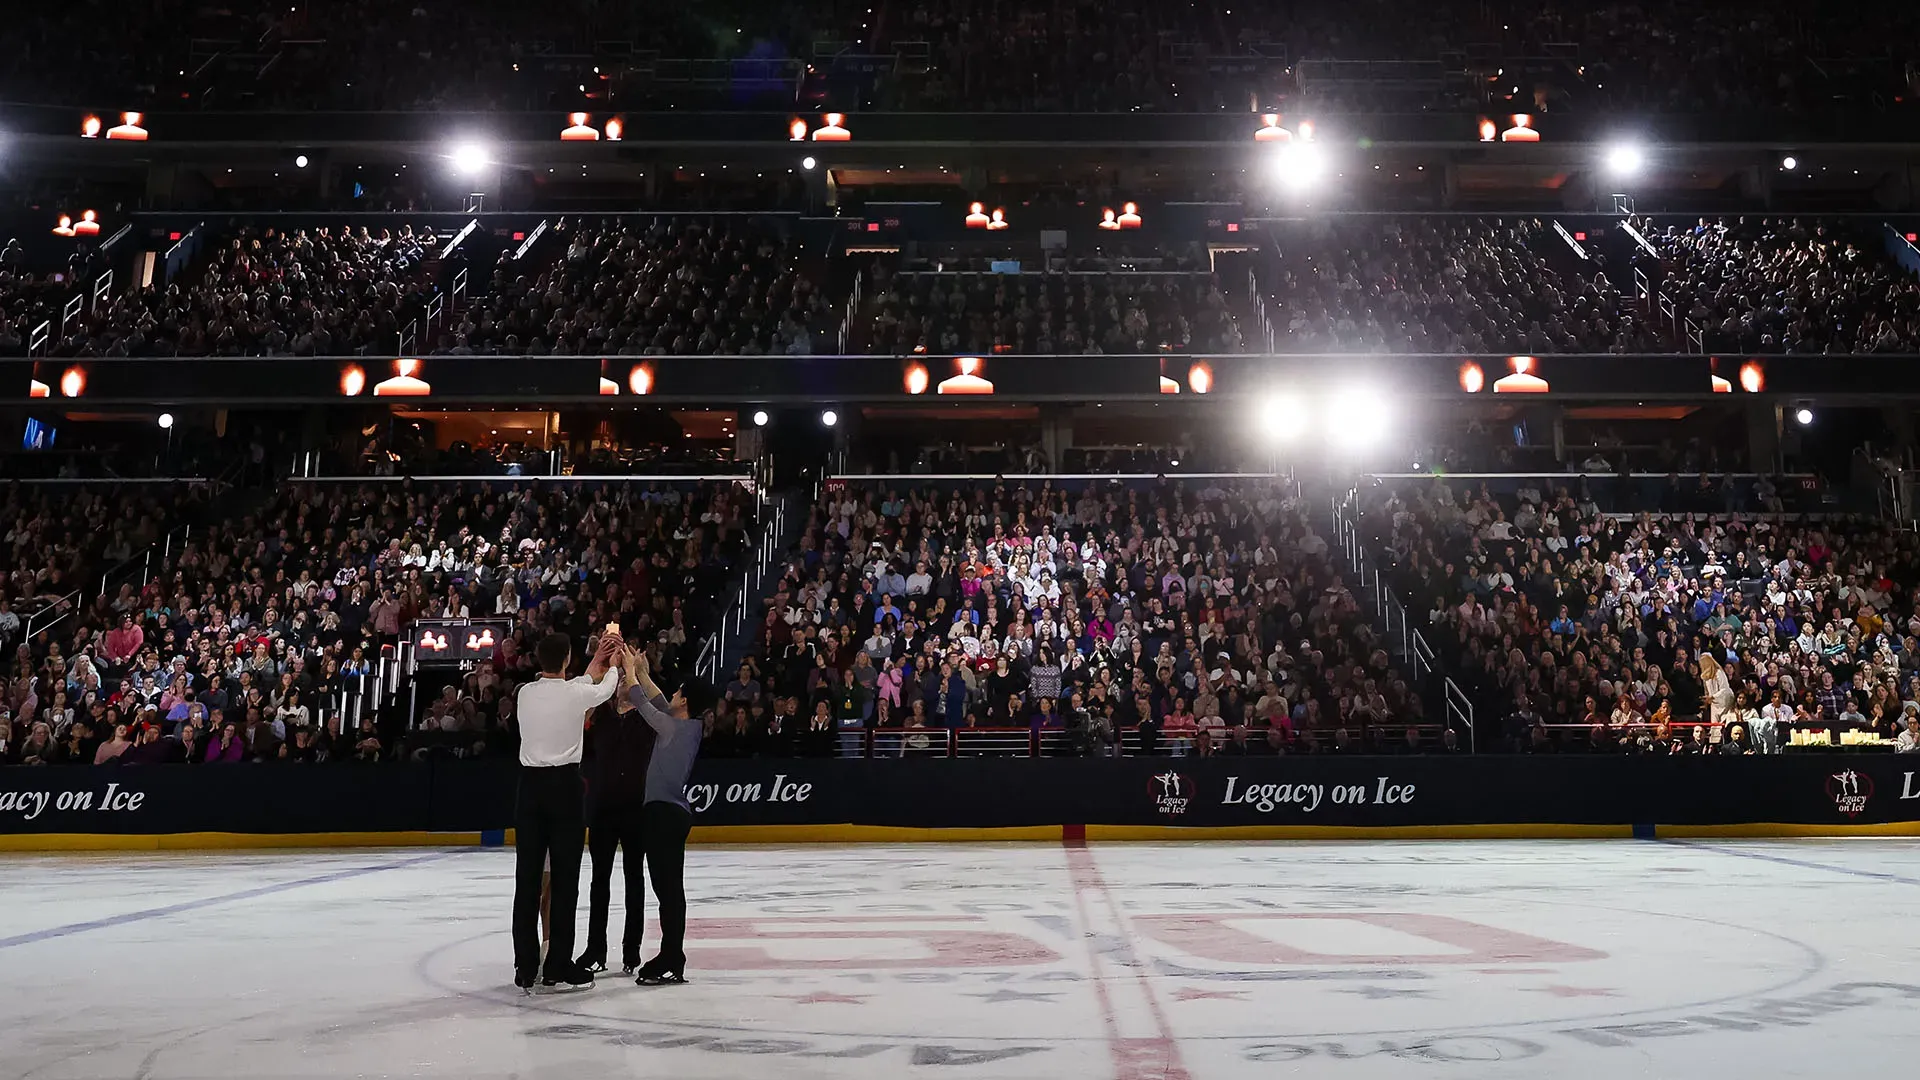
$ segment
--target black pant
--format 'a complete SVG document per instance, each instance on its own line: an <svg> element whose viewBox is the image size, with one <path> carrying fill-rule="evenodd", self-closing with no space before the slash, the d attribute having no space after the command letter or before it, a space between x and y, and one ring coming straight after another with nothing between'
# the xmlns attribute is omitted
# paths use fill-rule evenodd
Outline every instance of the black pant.
<svg viewBox="0 0 1920 1080"><path fill-rule="evenodd" d="M625 918L622 955L623 966L638 966L643 935L645 908L643 806L636 804L596 807L589 823L588 847L591 858L590 904L587 943L583 955L604 959L608 950L607 932L615 854L618 847L625 884Z"/></svg>
<svg viewBox="0 0 1920 1080"><path fill-rule="evenodd" d="M520 767L516 817L516 881L512 925L516 971L530 971L540 964L539 914L543 864L551 863L550 922L551 939L545 972L557 976L571 963L575 931L579 871L584 841L584 786L579 765L545 767Z"/></svg>
<svg viewBox="0 0 1920 1080"><path fill-rule="evenodd" d="M647 868L660 909L662 940L659 958L671 968L684 967L684 942L686 922L686 904L684 886L684 866L686 842L691 828L691 813L674 803L656 801L647 803L644 810L643 834Z"/></svg>

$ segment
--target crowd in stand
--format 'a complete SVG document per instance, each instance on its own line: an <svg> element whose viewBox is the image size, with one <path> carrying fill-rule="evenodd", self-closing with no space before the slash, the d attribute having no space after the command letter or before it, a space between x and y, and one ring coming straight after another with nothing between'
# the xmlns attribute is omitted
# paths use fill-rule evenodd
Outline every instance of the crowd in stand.
<svg viewBox="0 0 1920 1080"><path fill-rule="evenodd" d="M1913 534L1857 521L1817 521L1760 513L1769 501L1763 480L1726 477L1698 481L1697 513L1610 515L1579 485L1525 482L1509 493L1437 481L1375 488L1363 496L1363 529L1379 541L1392 579L1446 667L1472 697L1484 745L1529 752L1771 753L1790 742L1793 730L1871 732L1908 750L1920 747L1920 557Z"/></svg>
<svg viewBox="0 0 1920 1080"><path fill-rule="evenodd" d="M15 62L0 78L0 95L63 104L243 109L462 110L565 108L592 94L626 108L674 104L701 81L653 79L652 58L812 58L815 41L837 42L849 53L915 58L887 68L877 85L807 84L831 93L856 94L865 108L1031 111L1214 111L1311 99L1345 108L1457 108L1491 95L1538 111L1580 108L1721 112L1897 107L1913 93L1898 42L1913 39L1919 19L1902 4L1819 12L1780 1L1662 6L1627 0L1599 5L1423 3L1377 0L1358 6L1326 3L1162 5L1133 0L1115 5L1056 0L1016 8L970 0L822 0L796 5L669 10L572 0L536 10L504 3L367 0L321 5L246 0L211 7L170 0L121 5L85 0L14 20ZM1442 64L1458 79L1417 79L1422 96L1410 101L1388 81L1322 86L1300 60L1387 60ZM782 69L779 77L722 68L726 94L792 102L802 83ZM119 46L131 39L144 44L135 56Z"/></svg>
<svg viewBox="0 0 1920 1080"><path fill-rule="evenodd" d="M1147 488L1095 482L1075 491L1050 483L901 489L853 486L827 492L813 509L759 626L757 647L729 682L708 740L712 756L942 751L950 734L1012 730L1028 733L1044 751L1103 756L1119 753L1271 754L1453 749L1453 736L1418 731L1421 702L1395 670L1329 559L1326 542L1308 527L1300 504L1276 484L1162 483Z"/></svg>
<svg viewBox="0 0 1920 1080"><path fill-rule="evenodd" d="M1654 231L1652 239L1661 257L1661 291L1702 331L1705 349L1767 353L1908 353L1920 351L1920 278L1887 257L1879 236L1857 231L1839 222L1757 217L1700 221L1688 228L1670 227Z"/></svg>
<svg viewBox="0 0 1920 1080"><path fill-rule="evenodd" d="M871 275L868 351L884 353L928 352L938 354L1009 352L1017 354L1150 354L1164 352L1239 352L1246 343L1215 277L1207 273L1091 273L1007 275L986 273L896 272L877 265Z"/></svg>
<svg viewBox="0 0 1920 1080"><path fill-rule="evenodd" d="M0 600L0 636L10 656L0 686L0 761L14 764L375 760L426 753L500 754L514 745L513 689L535 673L531 644L553 629L583 640L608 623L620 623L627 640L645 642L658 671L673 672L689 661L688 641L714 622L712 599L745 551L754 500L728 485L681 490L627 485L388 485L286 485L255 513L220 512L157 489L145 495L17 488L7 506L12 571ZM416 729L366 686L382 654L418 617L505 617L514 623L492 657L433 701ZM143 545L190 512L203 522L143 586L137 578L98 594L98 567ZM30 638L17 611L78 587L71 614Z"/></svg>
<svg viewBox="0 0 1920 1080"><path fill-rule="evenodd" d="M557 233L566 254L536 273L520 269L510 253L503 253L485 300L461 312L436 351L455 354L688 355L805 354L832 349L814 337L829 314L829 305L803 270L798 243L758 219L729 217L706 220L670 218L566 222Z"/></svg>
<svg viewBox="0 0 1920 1080"><path fill-rule="evenodd" d="M1600 271L1589 277L1556 271L1543 253L1558 242L1537 220L1429 218L1355 219L1324 221L1276 236L1277 265L1260 272L1280 352L1520 353L1665 351L1649 319L1633 308L1634 297Z"/></svg>
<svg viewBox="0 0 1920 1080"><path fill-rule="evenodd" d="M437 241L430 227L394 229L370 226L284 230L250 226L209 241L202 262L171 283L117 292L106 305L84 311L53 343L53 356L218 356L391 354L397 350L401 329L418 318L435 289L429 271Z"/></svg>

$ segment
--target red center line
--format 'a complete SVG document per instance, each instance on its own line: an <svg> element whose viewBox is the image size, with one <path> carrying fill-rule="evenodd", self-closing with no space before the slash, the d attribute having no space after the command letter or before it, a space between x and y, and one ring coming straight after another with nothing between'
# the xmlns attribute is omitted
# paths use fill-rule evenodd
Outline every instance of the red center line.
<svg viewBox="0 0 1920 1080"><path fill-rule="evenodd" d="M1166 1017L1127 937L1119 908L1083 841L1067 841L1067 859L1081 925L1087 929L1091 973L1116 1069L1116 1080L1192 1080L1180 1057ZM1102 952L1093 944L1087 896L1098 892L1114 919L1124 964L1131 969L1148 1008L1156 1034L1147 1038L1121 1037L1115 1006L1105 983Z"/></svg>

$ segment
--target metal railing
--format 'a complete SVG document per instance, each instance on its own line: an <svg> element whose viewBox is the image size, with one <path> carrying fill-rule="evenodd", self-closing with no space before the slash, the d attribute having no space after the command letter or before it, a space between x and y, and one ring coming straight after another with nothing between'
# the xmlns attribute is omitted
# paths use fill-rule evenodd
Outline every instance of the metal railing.
<svg viewBox="0 0 1920 1080"><path fill-rule="evenodd" d="M1421 627L1413 623L1410 611L1393 592L1385 575L1374 567L1358 528L1358 488L1351 488L1330 498L1332 514L1343 556L1364 590L1370 590L1385 631L1390 653L1410 668L1419 683L1428 684L1439 678L1440 698L1449 726L1466 730L1469 753L1478 750L1473 703L1451 676L1442 672L1438 656Z"/></svg>

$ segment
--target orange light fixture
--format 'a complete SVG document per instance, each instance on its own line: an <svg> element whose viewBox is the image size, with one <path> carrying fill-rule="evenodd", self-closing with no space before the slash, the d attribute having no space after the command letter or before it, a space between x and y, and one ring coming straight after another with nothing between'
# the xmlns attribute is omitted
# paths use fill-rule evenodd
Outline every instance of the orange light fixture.
<svg viewBox="0 0 1920 1080"><path fill-rule="evenodd" d="M1103 230L1117 231L1121 228L1114 210L1110 208L1104 208L1102 212L1102 219L1098 227Z"/></svg>
<svg viewBox="0 0 1920 1080"><path fill-rule="evenodd" d="M82 396L86 386L86 372L80 367L69 367L62 375L59 384L62 397L75 398Z"/></svg>
<svg viewBox="0 0 1920 1080"><path fill-rule="evenodd" d="M606 139L610 141L621 141L624 133L624 123L619 117L608 119L604 127Z"/></svg>
<svg viewBox="0 0 1920 1080"><path fill-rule="evenodd" d="M143 113L130 111L122 114L122 123L108 130L105 137L110 140L135 141L146 141L149 136L148 130L141 126L143 118Z"/></svg>
<svg viewBox="0 0 1920 1080"><path fill-rule="evenodd" d="M909 364L905 369L903 383L905 392L911 395L923 395L930 385L930 376L928 370L924 364L916 361Z"/></svg>
<svg viewBox="0 0 1920 1080"><path fill-rule="evenodd" d="M941 382L935 391L941 395L991 395L994 391L994 385L979 374L983 364L980 357L967 356L957 358L956 363L960 373Z"/></svg>
<svg viewBox="0 0 1920 1080"><path fill-rule="evenodd" d="M30 378L28 396L32 398L49 398L51 394L51 389L47 383L39 380Z"/></svg>
<svg viewBox="0 0 1920 1080"><path fill-rule="evenodd" d="M1490 119L1483 117L1478 121L1478 133L1480 142L1494 142L1498 137L1499 130L1495 122Z"/></svg>
<svg viewBox="0 0 1920 1080"><path fill-rule="evenodd" d="M75 234L81 236L98 236L100 228L95 211L90 209L84 211L79 222L75 223L73 227Z"/></svg>
<svg viewBox="0 0 1920 1080"><path fill-rule="evenodd" d="M1749 361L1741 366L1738 373L1739 381L1743 390L1750 393L1762 393L1765 387L1765 375L1763 366L1758 361Z"/></svg>
<svg viewBox="0 0 1920 1080"><path fill-rule="evenodd" d="M1282 116L1276 112L1262 115L1262 123L1255 129L1254 138L1255 142L1285 142L1293 140L1293 132L1281 126Z"/></svg>
<svg viewBox="0 0 1920 1080"><path fill-rule="evenodd" d="M1191 365L1188 372L1187 385L1195 395L1204 395L1210 393L1214 384L1214 372L1209 363L1205 361L1198 361Z"/></svg>
<svg viewBox="0 0 1920 1080"><path fill-rule="evenodd" d="M340 381L340 389L343 396L356 397L362 394L366 388L367 382L365 370L356 364L348 364L342 370Z"/></svg>
<svg viewBox="0 0 1920 1080"><path fill-rule="evenodd" d="M1001 208L997 208L992 211L990 219L985 227L991 231L1004 229L1008 227L1008 223L1005 219L1004 212Z"/></svg>
<svg viewBox="0 0 1920 1080"><path fill-rule="evenodd" d="M72 218L68 215L60 215L55 226L52 230L52 234L64 237L72 237L78 234Z"/></svg>
<svg viewBox="0 0 1920 1080"><path fill-rule="evenodd" d="M974 202L969 205L969 210L965 218L965 227L970 228L976 228L983 229L988 228L991 220L984 211L983 203Z"/></svg>
<svg viewBox="0 0 1920 1080"><path fill-rule="evenodd" d="M1494 382L1493 393L1544 393L1550 390L1549 382L1533 373L1538 361L1532 356L1515 356L1509 358L1511 373Z"/></svg>
<svg viewBox="0 0 1920 1080"><path fill-rule="evenodd" d="M598 381L598 392L600 396L618 396L619 388L617 381L601 376Z"/></svg>
<svg viewBox="0 0 1920 1080"><path fill-rule="evenodd" d="M1511 118L1513 126L1500 134L1502 142L1540 142L1540 133L1532 127L1533 118L1527 114L1514 114Z"/></svg>
<svg viewBox="0 0 1920 1080"><path fill-rule="evenodd" d="M808 134L809 126L806 120L799 118L793 118L788 126L790 141L806 141Z"/></svg>
<svg viewBox="0 0 1920 1080"><path fill-rule="evenodd" d="M1143 222L1136 203L1127 201L1123 206L1118 222L1123 229L1130 229L1139 228Z"/></svg>
<svg viewBox="0 0 1920 1080"><path fill-rule="evenodd" d="M1459 385L1463 391L1470 394L1479 393L1484 389L1486 381L1484 371L1480 364L1471 361L1461 363L1458 374Z"/></svg>
<svg viewBox="0 0 1920 1080"><path fill-rule="evenodd" d="M632 393L643 396L650 394L654 386L655 378L653 368L648 364L643 363L634 365L629 374L628 385Z"/></svg>
<svg viewBox="0 0 1920 1080"><path fill-rule="evenodd" d="M100 136L103 125L99 117L95 115L88 115L83 120L81 127L82 138L96 138Z"/></svg>
<svg viewBox="0 0 1920 1080"><path fill-rule="evenodd" d="M850 140L850 131L844 126L845 116L840 113L825 113L824 124L813 131L811 137L813 141L845 142Z"/></svg>
<svg viewBox="0 0 1920 1080"><path fill-rule="evenodd" d="M420 360L411 358L400 358L395 361L396 375L375 385L372 392L374 397L409 397L426 396L431 393L431 385L418 375L423 366Z"/></svg>
<svg viewBox="0 0 1920 1080"><path fill-rule="evenodd" d="M569 125L560 133L561 141L597 141L600 137L600 132L591 125L589 114L584 112L575 112L568 114Z"/></svg>

